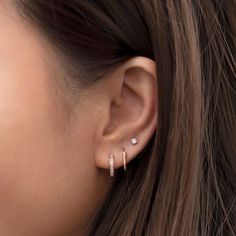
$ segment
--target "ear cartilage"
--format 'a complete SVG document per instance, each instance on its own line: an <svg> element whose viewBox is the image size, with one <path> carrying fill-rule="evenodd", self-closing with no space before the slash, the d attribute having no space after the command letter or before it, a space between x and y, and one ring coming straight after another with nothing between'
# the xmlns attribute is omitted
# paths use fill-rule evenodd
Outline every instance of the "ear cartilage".
<svg viewBox="0 0 236 236"><path fill-rule="evenodd" d="M136 145L138 142L136 138L134 137L130 140L132 145Z"/></svg>

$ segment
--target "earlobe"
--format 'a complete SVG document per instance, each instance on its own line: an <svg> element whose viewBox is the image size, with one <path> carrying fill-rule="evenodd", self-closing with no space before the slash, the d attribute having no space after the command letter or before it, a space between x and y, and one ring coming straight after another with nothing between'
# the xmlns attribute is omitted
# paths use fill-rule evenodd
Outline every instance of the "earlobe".
<svg viewBox="0 0 236 236"><path fill-rule="evenodd" d="M110 176L114 175L115 169L120 168L128 169L128 163L138 155L146 146L156 130L157 120L157 90L156 67L155 62L148 58L142 57L136 57L127 62L117 70L110 82L111 91L115 91L113 95L106 97L111 100L105 104L111 105L105 109L109 114L105 117L109 117L106 125L102 128L103 130L98 137L99 138L97 147L95 153L95 163L98 168L110 169Z"/></svg>

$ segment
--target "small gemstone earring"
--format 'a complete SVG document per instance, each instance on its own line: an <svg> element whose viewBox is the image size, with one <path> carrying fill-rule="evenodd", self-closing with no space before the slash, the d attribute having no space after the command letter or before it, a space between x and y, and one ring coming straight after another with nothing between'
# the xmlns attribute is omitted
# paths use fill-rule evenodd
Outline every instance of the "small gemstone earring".
<svg viewBox="0 0 236 236"><path fill-rule="evenodd" d="M127 155L125 150L124 147L122 152L123 166L125 172L126 170L127 156Z"/></svg>
<svg viewBox="0 0 236 236"><path fill-rule="evenodd" d="M132 145L136 145L138 142L136 138L134 137L130 140Z"/></svg>
<svg viewBox="0 0 236 236"><path fill-rule="evenodd" d="M114 154L111 153L109 156L109 161L110 175L111 178L114 177Z"/></svg>

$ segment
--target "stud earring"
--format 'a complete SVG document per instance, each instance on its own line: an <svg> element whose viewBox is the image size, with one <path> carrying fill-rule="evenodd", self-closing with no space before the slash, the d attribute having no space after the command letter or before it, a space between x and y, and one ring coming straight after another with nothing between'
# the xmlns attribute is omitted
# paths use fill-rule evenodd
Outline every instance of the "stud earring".
<svg viewBox="0 0 236 236"><path fill-rule="evenodd" d="M109 157L109 161L110 175L111 178L114 177L114 160L115 162L114 158L114 154L110 154Z"/></svg>
<svg viewBox="0 0 236 236"><path fill-rule="evenodd" d="M130 140L132 145L136 145L138 142L136 138L134 137Z"/></svg>
<svg viewBox="0 0 236 236"><path fill-rule="evenodd" d="M126 170L127 156L127 155L125 150L124 147L122 152L123 166L125 172Z"/></svg>

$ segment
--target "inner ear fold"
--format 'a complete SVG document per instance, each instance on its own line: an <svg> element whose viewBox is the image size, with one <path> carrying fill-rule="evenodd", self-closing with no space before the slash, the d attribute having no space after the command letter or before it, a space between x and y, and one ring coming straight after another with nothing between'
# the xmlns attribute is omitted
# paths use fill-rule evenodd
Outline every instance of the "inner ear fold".
<svg viewBox="0 0 236 236"><path fill-rule="evenodd" d="M156 79L153 74L150 73L142 68L138 67L132 67L125 72L122 85L120 89L120 93L119 102L113 101L110 107L110 120L103 134L105 139L109 144L109 140L117 144L117 146L121 145L126 147L130 144L129 141L133 136L138 136L140 141L139 145L132 149L131 154L132 152L131 158L139 152L146 145L148 141L151 137L156 127L157 111L156 102L157 98L156 93L157 87L156 83Z"/></svg>
<svg viewBox="0 0 236 236"><path fill-rule="evenodd" d="M123 85L121 91L119 102L113 100L111 104L110 111L110 121L108 125L105 129L104 131L104 135L110 135L108 134L116 131L114 130L118 130L120 126L125 123L131 123L138 119L139 116L142 111L143 102L141 98L132 87L130 87L127 83L126 77L125 76ZM133 79L135 79L134 76Z"/></svg>
<svg viewBox="0 0 236 236"><path fill-rule="evenodd" d="M156 85L156 80L153 75L149 73L143 69L139 67L132 67L126 71L123 81L119 98L119 102L113 101L110 108L110 121L108 125L104 131L104 134L108 139L110 134L114 137L117 132L117 138L123 126L126 131L127 135L129 130L134 133L138 134L141 129L146 127L153 117L155 111L156 105Z"/></svg>

